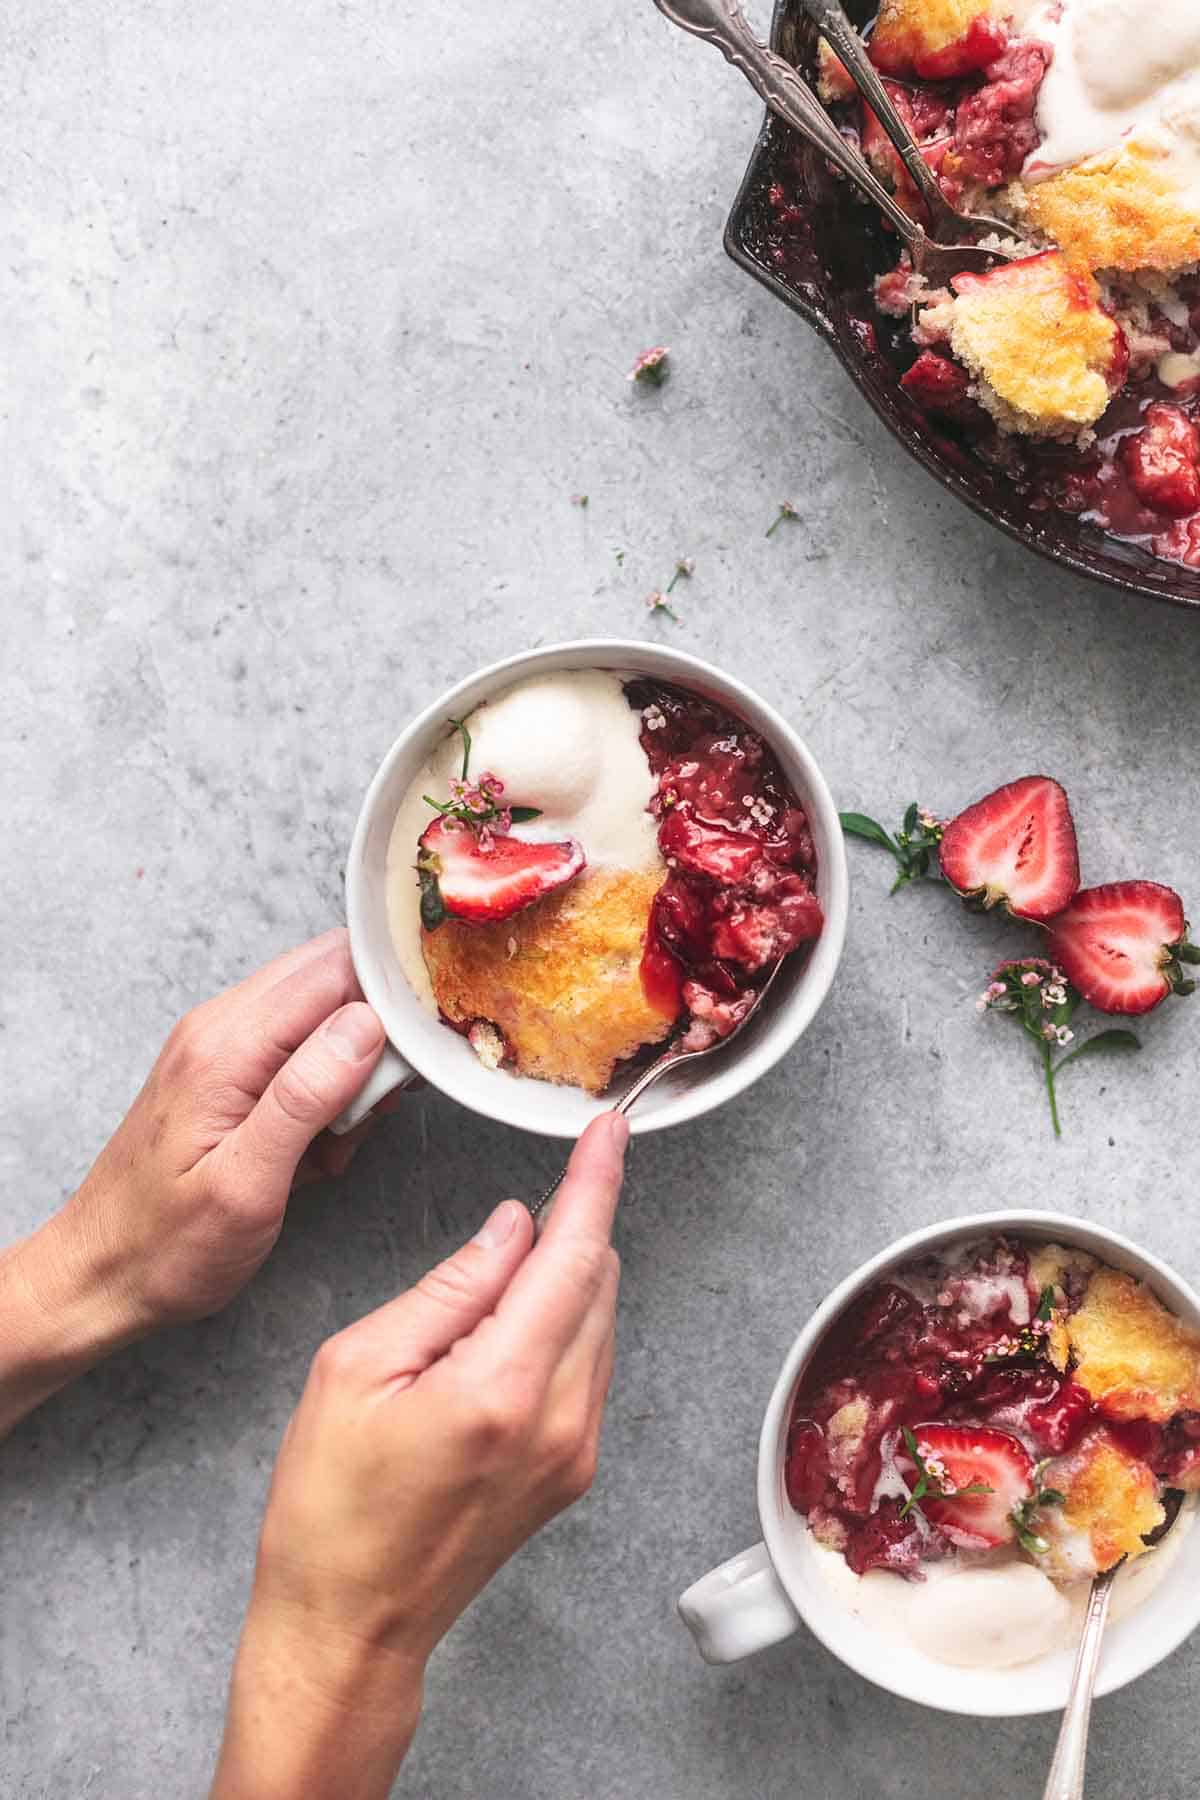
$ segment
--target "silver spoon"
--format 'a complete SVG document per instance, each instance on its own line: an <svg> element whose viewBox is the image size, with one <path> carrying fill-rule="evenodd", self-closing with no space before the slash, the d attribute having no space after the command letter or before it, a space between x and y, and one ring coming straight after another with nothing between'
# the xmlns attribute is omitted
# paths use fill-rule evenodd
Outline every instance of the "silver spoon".
<svg viewBox="0 0 1200 1800"><path fill-rule="evenodd" d="M986 250L975 244L948 246L935 244L923 227L905 213L862 156L843 135L795 68L754 36L736 0L654 0L667 20L717 47L733 67L739 69L769 107L862 191L892 224L907 249L915 269L937 288L946 285L955 274L988 271L999 262L1010 260L1009 252Z"/></svg>
<svg viewBox="0 0 1200 1800"><path fill-rule="evenodd" d="M1094 1577L1069 1692L1043 1800L1083 1800L1087 1749L1092 1701L1115 1577L1127 1558L1123 1557L1112 1568ZM1143 1539L1148 1546L1158 1546L1177 1521L1184 1495L1171 1488L1164 1495L1165 1520Z"/></svg>
<svg viewBox="0 0 1200 1800"><path fill-rule="evenodd" d="M800 5L832 47L895 146L930 213L930 236L940 244L996 234L1003 238L1012 237L1012 225L991 217L960 212L948 201L905 122L899 114L866 51L862 37L854 27L839 0L800 0Z"/></svg>
<svg viewBox="0 0 1200 1800"><path fill-rule="evenodd" d="M753 1001L741 1019L728 1034L702 1049L688 1049L684 1047L685 1033L676 1036L653 1062L640 1073L610 1109L621 1114L627 1113L646 1090L670 1069L721 1053L736 1041L759 1011L777 977L785 959L781 959L774 964L767 979L757 991ZM552 1183L529 1208L535 1222L561 1184L567 1172L565 1167Z"/></svg>

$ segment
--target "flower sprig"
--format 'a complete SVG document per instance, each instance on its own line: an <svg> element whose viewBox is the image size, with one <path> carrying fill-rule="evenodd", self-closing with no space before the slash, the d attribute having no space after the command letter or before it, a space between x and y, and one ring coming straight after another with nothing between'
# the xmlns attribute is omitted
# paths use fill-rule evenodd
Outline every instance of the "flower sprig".
<svg viewBox="0 0 1200 1800"><path fill-rule="evenodd" d="M1077 1044L1067 1055L1055 1059L1055 1051L1075 1043L1076 1035L1071 1023L1083 999L1058 968L1042 958L1027 958L1001 963L975 1005L981 1013L995 1012L1010 1015L1033 1041L1039 1054L1055 1136L1062 1136L1056 1088L1057 1077L1071 1063L1085 1056L1107 1052L1138 1051L1142 1046L1133 1031L1120 1028L1105 1029Z"/></svg>
<svg viewBox="0 0 1200 1800"><path fill-rule="evenodd" d="M668 346L655 346L640 353L636 358L626 378L631 382L659 387L668 379L670 373L669 362L670 350Z"/></svg>
<svg viewBox="0 0 1200 1800"><path fill-rule="evenodd" d="M1023 1357L1036 1357L1044 1353L1051 1333L1056 1299L1054 1286L1047 1286L1042 1289L1038 1308L1032 1321L1015 1336L1004 1336L996 1341L984 1358L985 1363L995 1363Z"/></svg>
<svg viewBox="0 0 1200 1800"><path fill-rule="evenodd" d="M900 1518L905 1518L915 1510L920 1511L920 1502L926 1498L953 1498L988 1495L995 1490L983 1483L974 1483L960 1487L953 1483L941 1458L923 1451L910 1427L904 1425L902 1433L906 1449L916 1468L918 1478L899 1514Z"/></svg>
<svg viewBox="0 0 1200 1800"><path fill-rule="evenodd" d="M481 850L489 850L494 836L508 833L514 823L524 823L541 816L541 809L525 806L507 806L503 804L504 782L491 771L484 771L474 783L469 777L472 742L465 720L450 719L449 723L459 732L464 748L460 775L449 781L449 800L442 802L424 794L423 801L444 818L452 818L478 832Z"/></svg>
<svg viewBox="0 0 1200 1800"><path fill-rule="evenodd" d="M799 522L798 510L793 503L785 499L778 503L778 511L775 519L764 534L767 538L771 537L783 522Z"/></svg>
<svg viewBox="0 0 1200 1800"><path fill-rule="evenodd" d="M1065 1495L1057 1489L1042 1487L1042 1478L1050 1459L1045 1459L1036 1466L1033 1477L1034 1487L1030 1496L1013 1510L1012 1518L1018 1540L1022 1548L1034 1556L1045 1556L1051 1548L1050 1543L1037 1529L1036 1515L1041 1509L1065 1505Z"/></svg>
<svg viewBox="0 0 1200 1800"><path fill-rule="evenodd" d="M894 836L872 818L857 812L844 812L839 815L843 831L876 844L890 852L896 860L898 873L889 893L894 894L901 888L919 879L942 880L941 874L932 866L946 823L914 801L906 811L901 829Z"/></svg>

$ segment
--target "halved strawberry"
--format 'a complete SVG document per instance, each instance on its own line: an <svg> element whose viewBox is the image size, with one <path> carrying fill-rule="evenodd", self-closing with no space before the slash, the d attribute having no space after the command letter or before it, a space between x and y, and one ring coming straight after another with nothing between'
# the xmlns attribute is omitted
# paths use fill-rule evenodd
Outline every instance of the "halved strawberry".
<svg viewBox="0 0 1200 1800"><path fill-rule="evenodd" d="M1046 950L1086 1000L1100 1011L1133 1015L1148 1012L1174 991L1188 994L1194 984L1186 978L1182 964L1200 961L1200 950L1187 942L1187 924L1181 899L1171 888L1152 882L1137 880L1109 884L1077 893L1069 906L1051 922Z"/></svg>
<svg viewBox="0 0 1200 1800"><path fill-rule="evenodd" d="M503 920L573 880L587 866L583 847L574 839L548 843L530 843L507 834L481 832L450 817L437 819L419 838L418 868L422 887L422 922L431 930L445 913L468 923L485 924Z"/></svg>
<svg viewBox="0 0 1200 1800"><path fill-rule="evenodd" d="M1064 909L1079 886L1079 867L1076 835L1066 793L1058 782L1037 774L1007 784L959 814L945 829L939 852L942 873L962 896L988 909L1000 902L1014 916L1043 923Z"/></svg>
<svg viewBox="0 0 1200 1800"><path fill-rule="evenodd" d="M911 1432L930 1483L917 1502L925 1516L956 1546L966 1549L988 1549L1014 1540L1017 1534L1013 1513L1033 1492L1035 1461L1016 1436L995 1428L932 1423L913 1427ZM918 1489L921 1472L903 1444L896 1453L896 1463L911 1492ZM986 1488L987 1492L961 1493L967 1488Z"/></svg>

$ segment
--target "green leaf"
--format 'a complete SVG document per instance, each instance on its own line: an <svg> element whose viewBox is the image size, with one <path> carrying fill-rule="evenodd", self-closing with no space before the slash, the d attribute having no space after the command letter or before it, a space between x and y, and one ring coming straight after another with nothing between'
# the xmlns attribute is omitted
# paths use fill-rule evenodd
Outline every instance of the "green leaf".
<svg viewBox="0 0 1200 1800"><path fill-rule="evenodd" d="M1082 1057L1112 1051L1139 1051L1142 1047L1141 1042L1131 1030L1113 1028L1103 1031L1086 1040L1058 1062L1055 1073L1060 1073L1068 1064Z"/></svg>
<svg viewBox="0 0 1200 1800"><path fill-rule="evenodd" d="M1055 1489L1042 1489L1037 1496L1037 1505L1042 1506L1060 1506L1065 1505L1066 1497L1063 1493Z"/></svg>
<svg viewBox="0 0 1200 1800"><path fill-rule="evenodd" d="M896 843L881 825L865 815L853 812L844 812L838 815L844 832L875 843L888 850L894 855L898 853Z"/></svg>
<svg viewBox="0 0 1200 1800"><path fill-rule="evenodd" d="M1032 1531L1018 1519L1014 1518L1017 1537L1022 1547L1030 1554L1036 1556L1044 1556L1050 1551L1050 1544L1045 1538Z"/></svg>
<svg viewBox="0 0 1200 1800"><path fill-rule="evenodd" d="M423 927L430 932L442 925L448 915L443 902L437 877L431 869L418 869L418 875L421 892L420 905L420 916Z"/></svg>
<svg viewBox="0 0 1200 1800"><path fill-rule="evenodd" d="M526 806L515 806L510 809L513 822L518 823L528 822L542 816L542 809Z"/></svg>
<svg viewBox="0 0 1200 1800"><path fill-rule="evenodd" d="M1039 1305L1035 1316L1038 1321L1048 1322L1051 1318L1054 1310L1056 1291L1053 1284L1048 1284L1042 1289L1039 1301Z"/></svg>
<svg viewBox="0 0 1200 1800"><path fill-rule="evenodd" d="M1181 962L1191 964L1200 964L1200 946L1184 940L1172 947L1174 956Z"/></svg>
<svg viewBox="0 0 1200 1800"><path fill-rule="evenodd" d="M904 833L910 836L914 833L918 822L919 812L918 802L913 801L904 815L903 828Z"/></svg>

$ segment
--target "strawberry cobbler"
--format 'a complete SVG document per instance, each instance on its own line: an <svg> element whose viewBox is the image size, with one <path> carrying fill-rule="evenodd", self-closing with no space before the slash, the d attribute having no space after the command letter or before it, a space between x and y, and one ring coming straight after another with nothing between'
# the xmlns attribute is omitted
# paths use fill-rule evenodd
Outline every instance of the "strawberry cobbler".
<svg viewBox="0 0 1200 1800"><path fill-rule="evenodd" d="M829 1557L827 1566L856 1609L893 1625L933 1658L965 1664L1016 1664L1069 1641L1088 1582L1123 1559L1133 1566L1121 1579L1140 1595L1156 1575L1146 1542L1165 1524L1167 1491L1200 1489L1200 1337L1167 1312L1145 1285L1080 1250L1002 1239L964 1242L899 1270L852 1305L821 1342L793 1400L786 1464L787 1495Z"/></svg>
<svg viewBox="0 0 1200 1800"><path fill-rule="evenodd" d="M655 681L584 671L531 678L449 724L445 737L399 807L389 847L389 911L393 941L403 971L419 997L468 1040L484 1064L602 1094L623 1064L673 1035L688 1049L705 1049L737 1029L777 962L815 941L824 924L816 889L816 853L806 814L766 742L742 721L698 694Z"/></svg>
<svg viewBox="0 0 1200 1800"><path fill-rule="evenodd" d="M1161 0L1149 22L1141 0L883 0L868 50L950 202L1005 221L1012 259L984 275L965 273L933 292L903 260L876 282L876 306L912 332L903 388L943 431L966 433L982 454L1039 490L1043 503L1074 513L1165 558L1200 566L1200 18L1192 0ZM821 45L818 86L823 98L906 209L920 218L923 205L891 142L826 44Z"/></svg>

